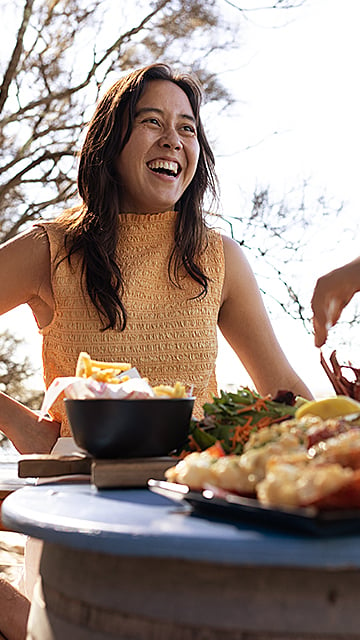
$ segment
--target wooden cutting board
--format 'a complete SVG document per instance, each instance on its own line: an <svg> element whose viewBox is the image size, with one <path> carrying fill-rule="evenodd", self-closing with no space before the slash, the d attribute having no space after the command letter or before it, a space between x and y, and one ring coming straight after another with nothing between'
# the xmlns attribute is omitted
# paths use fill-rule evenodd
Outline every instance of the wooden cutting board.
<svg viewBox="0 0 360 640"><path fill-rule="evenodd" d="M165 471L176 464L177 459L170 457L158 457L156 458L147 458L120 460L97 460L93 462L91 470L91 478L92 482L96 487L101 488L132 487L141 487L146 486L149 479L165 480Z"/></svg>
<svg viewBox="0 0 360 640"><path fill-rule="evenodd" d="M19 478L34 477L53 477L64 475L85 474L90 476L91 472L92 458L84 455L77 455L33 454L32 455L22 456L18 462L18 474Z"/></svg>
<svg viewBox="0 0 360 640"><path fill-rule="evenodd" d="M165 470L176 464L178 460L172 457L161 457L126 459L96 459L80 455L56 455L52 454L42 455L33 454L28 456L22 456L18 463L18 478L35 477L48 478L52 477L83 474L89 475L92 483L99 488L143 487L147 485L147 481L151 478L158 480L165 479Z"/></svg>

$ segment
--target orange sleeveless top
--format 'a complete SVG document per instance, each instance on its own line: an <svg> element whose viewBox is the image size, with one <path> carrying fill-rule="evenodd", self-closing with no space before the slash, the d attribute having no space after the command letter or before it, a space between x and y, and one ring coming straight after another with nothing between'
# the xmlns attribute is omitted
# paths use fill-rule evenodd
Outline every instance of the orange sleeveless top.
<svg viewBox="0 0 360 640"><path fill-rule="evenodd" d="M224 259L222 239L218 232L210 229L208 233L208 246L201 259L201 265L209 279L208 295L201 299L193 297L199 292L198 286L186 273L181 279L181 289L170 282L168 274L168 261L173 246L176 211L157 214L121 214L118 255L125 286L123 300L127 313L127 325L125 331L111 330L101 331L100 319L86 292L82 292L80 259L75 257L70 267L66 259L55 270L55 266L63 247L63 229L58 222L45 222L40 224L47 234L50 246L52 270L52 284L56 310L52 322L42 330L44 379L46 389L56 377L74 375L79 352L87 351L93 359L109 361L125 361L137 368L141 376L147 378L152 386L163 384L173 385L178 381L193 389L195 400L194 415L201 418L203 404L211 400L212 394L217 394L215 369L217 353L217 323L224 277ZM63 400L60 396L51 409L51 416L61 423L61 436L71 435Z"/></svg>

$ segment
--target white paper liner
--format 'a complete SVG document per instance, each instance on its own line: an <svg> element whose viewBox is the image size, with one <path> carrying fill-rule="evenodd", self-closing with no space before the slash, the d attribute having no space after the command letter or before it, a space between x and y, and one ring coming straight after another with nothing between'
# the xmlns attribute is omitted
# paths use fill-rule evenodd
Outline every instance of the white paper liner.
<svg viewBox="0 0 360 640"><path fill-rule="evenodd" d="M92 378L83 378L74 376L70 377L61 377L54 379L45 394L39 414L39 422L43 419L59 395L63 392L65 397L75 399L92 399L96 398L105 399L121 399L152 398L157 397L154 391L146 379L142 378L136 369L134 367L118 378L125 377L130 377L120 384L113 384L100 382Z"/></svg>

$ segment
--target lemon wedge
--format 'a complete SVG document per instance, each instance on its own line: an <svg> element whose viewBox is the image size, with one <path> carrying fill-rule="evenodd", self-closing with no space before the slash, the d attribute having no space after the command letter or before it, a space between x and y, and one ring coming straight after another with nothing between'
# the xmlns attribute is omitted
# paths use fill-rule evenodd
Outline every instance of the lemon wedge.
<svg viewBox="0 0 360 640"><path fill-rule="evenodd" d="M339 395L334 397L325 398L318 400L306 402L301 405L295 412L295 418L298 419L306 415L315 415L325 420L331 418L335 418L355 413L360 413L360 403L349 397L343 395Z"/></svg>

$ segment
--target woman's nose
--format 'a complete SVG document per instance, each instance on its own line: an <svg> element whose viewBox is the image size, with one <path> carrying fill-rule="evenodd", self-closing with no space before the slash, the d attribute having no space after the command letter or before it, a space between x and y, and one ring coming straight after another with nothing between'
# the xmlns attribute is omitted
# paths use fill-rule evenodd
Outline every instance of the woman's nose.
<svg viewBox="0 0 360 640"><path fill-rule="evenodd" d="M167 131L163 133L160 143L161 143L161 146L168 148L172 148L176 150L180 150L182 146L182 142L176 130L174 129L168 129Z"/></svg>

